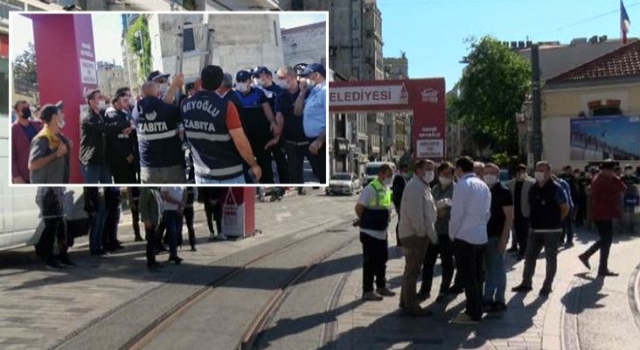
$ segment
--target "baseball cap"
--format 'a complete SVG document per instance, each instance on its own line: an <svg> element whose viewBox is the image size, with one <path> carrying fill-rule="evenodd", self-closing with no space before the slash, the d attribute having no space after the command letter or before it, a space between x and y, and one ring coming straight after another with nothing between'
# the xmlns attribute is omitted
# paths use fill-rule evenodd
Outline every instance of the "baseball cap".
<svg viewBox="0 0 640 350"><path fill-rule="evenodd" d="M241 82L243 82L251 79L252 75L252 73L247 70L242 70L236 73L236 81Z"/></svg>
<svg viewBox="0 0 640 350"><path fill-rule="evenodd" d="M299 73L297 74L301 77L303 77L307 76L312 73L318 73L322 75L324 77L326 74L325 68L320 64L318 63L312 63L307 66Z"/></svg>
<svg viewBox="0 0 640 350"><path fill-rule="evenodd" d="M156 70L150 73L147 78L147 81L153 81L159 78L167 78L171 75L169 74L164 74L161 72Z"/></svg>
<svg viewBox="0 0 640 350"><path fill-rule="evenodd" d="M257 66L257 67L253 69L252 74L253 72L253 77L258 77L262 74L265 74L272 75L272 73L267 67L263 66Z"/></svg>

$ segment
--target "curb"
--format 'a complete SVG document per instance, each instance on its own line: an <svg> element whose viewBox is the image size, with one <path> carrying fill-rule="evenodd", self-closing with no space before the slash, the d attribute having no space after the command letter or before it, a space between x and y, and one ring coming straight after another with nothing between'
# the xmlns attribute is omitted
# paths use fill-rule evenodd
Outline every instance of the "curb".
<svg viewBox="0 0 640 350"><path fill-rule="evenodd" d="M628 295L629 305L635 321L637 327L640 331L640 264L638 264L632 273L629 283L628 290Z"/></svg>

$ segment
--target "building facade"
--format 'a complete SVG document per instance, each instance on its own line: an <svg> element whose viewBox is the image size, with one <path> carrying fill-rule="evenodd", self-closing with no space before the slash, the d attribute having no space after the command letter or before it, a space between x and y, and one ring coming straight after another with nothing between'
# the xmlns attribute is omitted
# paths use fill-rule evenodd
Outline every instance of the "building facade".
<svg viewBox="0 0 640 350"><path fill-rule="evenodd" d="M326 67L326 58L327 54L326 39L326 21L293 28L282 29L282 39L285 64L289 66L294 66L299 63L320 63Z"/></svg>
<svg viewBox="0 0 640 350"><path fill-rule="evenodd" d="M97 63L98 87L104 95L111 98L115 96L116 91L120 88L130 86L127 71L121 66L106 62L99 61Z"/></svg>

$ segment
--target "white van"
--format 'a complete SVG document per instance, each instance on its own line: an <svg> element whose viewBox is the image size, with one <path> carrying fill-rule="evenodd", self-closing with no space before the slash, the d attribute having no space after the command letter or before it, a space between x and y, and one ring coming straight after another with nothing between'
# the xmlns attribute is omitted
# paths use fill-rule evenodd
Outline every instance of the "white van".
<svg viewBox="0 0 640 350"><path fill-rule="evenodd" d="M372 181L377 177L378 173L379 170L382 165L385 164L389 165L394 171L395 173L395 164L391 162L371 162L366 165L364 177L362 180L362 186L365 187Z"/></svg>
<svg viewBox="0 0 640 350"><path fill-rule="evenodd" d="M4 250L14 248L35 244L34 234L39 223L39 209L35 202L37 187L10 187L9 184L12 180L9 170L10 153L9 135L10 131L9 124L9 116L3 113L0 117L0 214L0 250ZM83 187L67 187L68 192L74 191L74 203L82 195Z"/></svg>

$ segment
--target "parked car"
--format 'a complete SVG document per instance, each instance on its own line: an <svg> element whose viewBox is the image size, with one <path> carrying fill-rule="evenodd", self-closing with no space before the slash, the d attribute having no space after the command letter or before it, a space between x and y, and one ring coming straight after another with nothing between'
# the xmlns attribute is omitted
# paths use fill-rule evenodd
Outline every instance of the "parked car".
<svg viewBox="0 0 640 350"><path fill-rule="evenodd" d="M332 175L329 181L329 183L324 192L328 195L341 194L352 195L360 192L362 187L360 180L355 174L347 173L337 173Z"/></svg>

